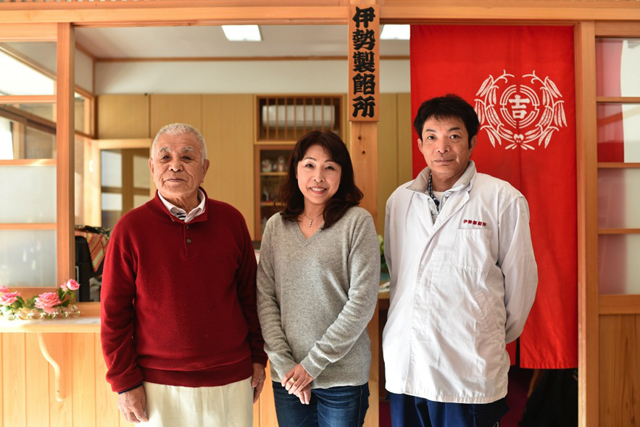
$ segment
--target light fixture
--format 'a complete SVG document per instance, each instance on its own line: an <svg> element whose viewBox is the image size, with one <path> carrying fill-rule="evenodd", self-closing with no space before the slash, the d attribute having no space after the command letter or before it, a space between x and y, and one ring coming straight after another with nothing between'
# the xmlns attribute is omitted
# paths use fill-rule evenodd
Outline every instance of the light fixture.
<svg viewBox="0 0 640 427"><path fill-rule="evenodd" d="M380 37L383 40L410 40L410 25L386 24L383 27Z"/></svg>
<svg viewBox="0 0 640 427"><path fill-rule="evenodd" d="M222 25L222 29L224 33L226 38L230 41L246 41L257 42L262 41L260 31L258 25Z"/></svg>

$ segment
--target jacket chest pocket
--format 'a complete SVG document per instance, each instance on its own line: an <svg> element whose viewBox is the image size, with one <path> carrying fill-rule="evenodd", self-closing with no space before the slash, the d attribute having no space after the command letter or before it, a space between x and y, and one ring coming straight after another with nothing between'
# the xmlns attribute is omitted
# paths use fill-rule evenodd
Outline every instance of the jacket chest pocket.
<svg viewBox="0 0 640 427"><path fill-rule="evenodd" d="M491 238L494 231L487 229L458 229L456 233L451 260L453 266L460 269L474 271L482 271L489 268L494 262L491 253Z"/></svg>

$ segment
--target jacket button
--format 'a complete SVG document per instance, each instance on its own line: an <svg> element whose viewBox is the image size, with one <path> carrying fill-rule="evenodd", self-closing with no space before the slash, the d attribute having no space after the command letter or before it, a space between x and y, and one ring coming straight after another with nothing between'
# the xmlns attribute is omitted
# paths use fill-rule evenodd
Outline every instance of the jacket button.
<svg viewBox="0 0 640 427"><path fill-rule="evenodd" d="M187 239L186 241L189 245L191 243L191 239Z"/></svg>
<svg viewBox="0 0 640 427"><path fill-rule="evenodd" d="M189 229L189 225L186 225L186 229Z"/></svg>

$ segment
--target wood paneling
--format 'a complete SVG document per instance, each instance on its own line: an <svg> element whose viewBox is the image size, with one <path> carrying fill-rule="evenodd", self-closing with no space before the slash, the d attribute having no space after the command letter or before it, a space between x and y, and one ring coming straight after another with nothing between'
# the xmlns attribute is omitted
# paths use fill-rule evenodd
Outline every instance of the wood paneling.
<svg viewBox="0 0 640 427"><path fill-rule="evenodd" d="M254 427L262 426L263 427L276 427L278 426L276 414L272 380L269 364L267 364L265 384L263 391L262 391L259 403L260 405L260 416L259 420L254 419Z"/></svg>
<svg viewBox="0 0 640 427"><path fill-rule="evenodd" d="M640 413L640 353L640 315L613 315L600 317L599 365L601 373L599 384L600 427L634 427L638 425Z"/></svg>
<svg viewBox="0 0 640 427"><path fill-rule="evenodd" d="M3 409L2 415L3 427L26 427L26 412L27 408L26 393L26 361L25 338L24 334L5 334L2 336L3 342L3 351L2 362L3 378L2 389L3 401L2 405ZM47 401L39 403L47 405Z"/></svg>
<svg viewBox="0 0 640 427"><path fill-rule="evenodd" d="M196 128L201 131L202 119L202 95L150 95L150 130L149 134L151 138L154 138L160 128L168 124L175 123L186 123Z"/></svg>
<svg viewBox="0 0 640 427"><path fill-rule="evenodd" d="M386 202L391 193L400 185L412 179L411 124L410 94L403 93L399 94L381 94L380 103L380 120L378 124L378 233L384 235L384 221Z"/></svg>
<svg viewBox="0 0 640 427"><path fill-rule="evenodd" d="M387 199L399 184L397 180L398 174L398 154L397 109L397 98L396 94L381 94L379 99L380 119L378 123L378 213L379 217L377 226L378 234L384 235L385 208ZM355 180L358 181L357 175Z"/></svg>
<svg viewBox="0 0 640 427"><path fill-rule="evenodd" d="M24 335L25 341L26 372L25 377L26 382L27 412L27 425L32 426L49 426L50 410L48 403L49 399L49 365L41 353L38 341L38 336L34 333L19 334Z"/></svg>
<svg viewBox="0 0 640 427"><path fill-rule="evenodd" d="M68 396L72 399L73 407L72 411L73 419L73 426L90 426L95 425L96 417L96 382L101 380L97 379L95 362L96 356L96 346L95 341L99 336L96 334L73 334L71 352L73 356L73 376L72 387L69 391Z"/></svg>
<svg viewBox="0 0 640 427"><path fill-rule="evenodd" d="M207 144L208 156L211 163L204 182L204 187L210 197L229 203L239 210L243 215L247 223L248 228L253 238L254 224L254 174L253 170L254 116L254 97L250 95L202 95L202 118L203 124L201 130Z"/></svg>
<svg viewBox="0 0 640 427"><path fill-rule="evenodd" d="M150 118L149 109L149 96L145 95L100 95L97 101L97 130L99 139L150 138L149 129Z"/></svg>
<svg viewBox="0 0 640 427"><path fill-rule="evenodd" d="M414 142L413 138L412 127L413 119L411 111L411 93L399 93L397 96L397 130L398 134L397 138L398 142L398 175L397 179L398 185L407 182L413 178L412 167L413 169L412 152Z"/></svg>

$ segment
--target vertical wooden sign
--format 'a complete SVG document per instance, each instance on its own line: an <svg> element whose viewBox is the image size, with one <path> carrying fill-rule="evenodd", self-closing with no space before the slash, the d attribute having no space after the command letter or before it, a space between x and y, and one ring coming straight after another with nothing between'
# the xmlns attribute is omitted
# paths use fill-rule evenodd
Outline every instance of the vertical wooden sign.
<svg viewBox="0 0 640 427"><path fill-rule="evenodd" d="M349 21L349 94L348 98L349 108L349 120L353 122L362 121L378 121L379 111L379 68L380 62L379 47L380 39L379 10L377 6L365 6L351 5Z"/></svg>

